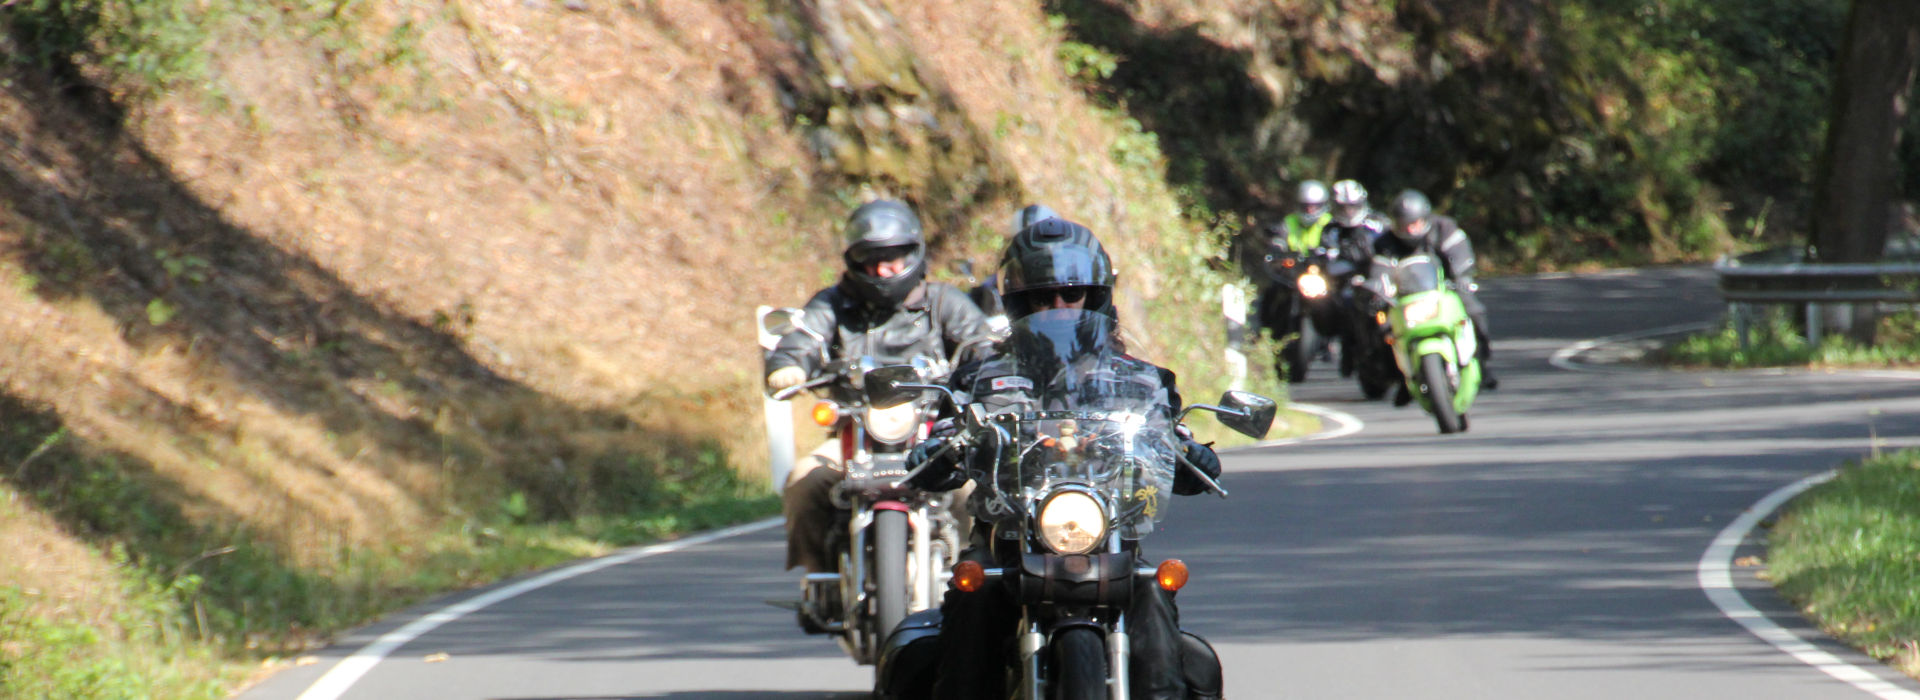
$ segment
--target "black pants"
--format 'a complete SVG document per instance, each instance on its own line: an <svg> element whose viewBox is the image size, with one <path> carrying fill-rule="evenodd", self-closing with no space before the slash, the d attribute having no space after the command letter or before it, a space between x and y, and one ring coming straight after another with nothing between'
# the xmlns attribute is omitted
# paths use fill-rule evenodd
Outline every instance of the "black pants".
<svg viewBox="0 0 1920 700"><path fill-rule="evenodd" d="M1018 660L1019 609L1010 592L998 585L971 593L949 590L944 601L934 697L940 700L975 700L1007 696L1008 671ZM1172 594L1150 585L1147 594L1137 596L1126 615L1130 646L1129 676L1133 697L1156 700L1185 700L1190 697L1217 698L1222 694L1218 658L1203 640L1180 632ZM962 558L992 566L980 528L976 528L974 546L962 553Z"/></svg>

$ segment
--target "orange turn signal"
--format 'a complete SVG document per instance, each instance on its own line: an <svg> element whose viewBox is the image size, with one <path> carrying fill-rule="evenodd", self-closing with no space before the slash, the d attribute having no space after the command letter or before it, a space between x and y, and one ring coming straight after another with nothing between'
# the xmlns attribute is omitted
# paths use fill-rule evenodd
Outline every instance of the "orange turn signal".
<svg viewBox="0 0 1920 700"><path fill-rule="evenodd" d="M1161 562L1156 571L1156 582L1163 589L1169 591L1178 591L1188 582L1189 576L1188 567L1180 560L1174 558Z"/></svg>
<svg viewBox="0 0 1920 700"><path fill-rule="evenodd" d="M1376 322L1382 324L1387 323L1387 314L1383 311L1379 312L1376 312Z"/></svg>
<svg viewBox="0 0 1920 700"><path fill-rule="evenodd" d="M819 401L813 407L811 413L812 419L818 426L832 426L838 418L838 407L830 401Z"/></svg>
<svg viewBox="0 0 1920 700"><path fill-rule="evenodd" d="M953 586L960 591L970 593L978 591L985 585L986 579L984 567L980 563L973 561L962 561L955 564L952 570L953 576L951 580Z"/></svg>
<svg viewBox="0 0 1920 700"><path fill-rule="evenodd" d="M1282 263L1283 267L1290 268L1295 266L1296 262L1293 258L1288 258L1284 259Z"/></svg>

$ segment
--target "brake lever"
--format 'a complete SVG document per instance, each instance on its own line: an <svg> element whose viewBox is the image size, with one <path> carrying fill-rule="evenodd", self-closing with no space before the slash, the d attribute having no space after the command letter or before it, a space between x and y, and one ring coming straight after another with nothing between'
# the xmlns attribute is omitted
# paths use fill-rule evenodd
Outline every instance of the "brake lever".
<svg viewBox="0 0 1920 700"><path fill-rule="evenodd" d="M1196 476L1200 478L1207 487L1224 499L1229 496L1229 492L1215 480L1186 458L1184 454L1176 455L1176 459Z"/></svg>

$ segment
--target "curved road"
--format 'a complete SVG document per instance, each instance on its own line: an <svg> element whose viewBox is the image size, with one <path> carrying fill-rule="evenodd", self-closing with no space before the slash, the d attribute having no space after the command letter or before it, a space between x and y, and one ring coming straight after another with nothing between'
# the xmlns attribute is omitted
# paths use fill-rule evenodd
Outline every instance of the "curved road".
<svg viewBox="0 0 1920 700"><path fill-rule="evenodd" d="M1580 365L1567 351L1581 340L1711 320L1719 310L1711 273L1696 268L1489 280L1483 293L1494 314L1501 389L1478 400L1469 434L1441 438L1422 412L1358 401L1358 389L1321 365L1292 398L1349 413L1366 423L1364 431L1341 439L1232 451L1225 460L1233 498L1214 504L1187 498L1149 548L1188 561L1195 579L1181 595L1183 624L1208 636L1222 652L1231 697L1420 698L1920 698L1920 685L1812 632L1748 567L1733 567L1733 584L1764 617L1863 673L1869 683L1847 683L1763 641L1724 614L1701 589L1696 568L1720 531L1769 493L1868 451L1872 434L1888 449L1920 443L1920 374L1775 372L1695 373ZM764 523L737 534L622 555L442 600L348 636L312 664L281 671L243 698L667 698L689 700L860 698L870 685L871 669L853 665L827 638L802 636L788 614L761 601L794 596L795 578L776 570L782 551L778 524Z"/></svg>

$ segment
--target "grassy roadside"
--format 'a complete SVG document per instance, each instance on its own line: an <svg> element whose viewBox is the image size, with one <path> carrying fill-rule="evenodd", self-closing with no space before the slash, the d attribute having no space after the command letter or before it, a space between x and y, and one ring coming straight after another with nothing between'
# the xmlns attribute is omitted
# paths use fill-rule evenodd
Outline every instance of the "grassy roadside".
<svg viewBox="0 0 1920 700"><path fill-rule="evenodd" d="M1789 506L1769 534L1768 573L1777 589L1825 631L1912 676L1920 677L1920 590L1913 583L1920 578L1920 451L1910 450L1874 457L1843 467L1836 478L1803 494Z"/></svg>
<svg viewBox="0 0 1920 700"><path fill-rule="evenodd" d="M1877 344L1867 346L1836 335L1823 338L1819 344L1810 344L1783 312L1772 310L1750 326L1747 346L1743 348L1731 322L1727 321L1713 330L1681 339L1653 354L1655 361L1683 367L1742 368L1792 366L1839 367L1908 367L1920 365L1920 317L1912 311L1889 315L1880 321Z"/></svg>

